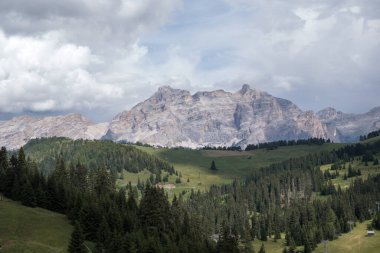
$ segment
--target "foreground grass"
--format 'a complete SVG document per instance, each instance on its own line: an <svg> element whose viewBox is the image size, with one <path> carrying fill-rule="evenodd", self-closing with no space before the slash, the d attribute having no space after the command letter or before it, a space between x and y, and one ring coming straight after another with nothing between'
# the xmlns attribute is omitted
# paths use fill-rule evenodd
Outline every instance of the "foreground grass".
<svg viewBox="0 0 380 253"><path fill-rule="evenodd" d="M212 185L228 184L234 179L243 177L251 174L255 169L286 160L292 157L300 157L312 153L323 151L327 151L341 147L343 144L325 144L323 145L308 145L285 147L280 147L275 150L269 150L263 149L251 151L244 151L240 152L234 151L226 151L179 149L158 148L144 147L138 146L139 149L151 154L156 155L172 164L177 171L182 174L181 183L177 184L175 182L176 176L171 176L168 183L175 184L175 188L168 191L169 195L175 193L186 191L190 191L191 189L205 191ZM149 176L149 172L144 171L137 174L129 173L124 173L123 178L117 181L118 186L123 186L130 182L133 184L137 183L138 178L144 182ZM216 172L209 169L213 159L218 169Z"/></svg>
<svg viewBox="0 0 380 253"><path fill-rule="evenodd" d="M0 252L13 252L17 253L26 252L34 252L38 253L51 252L67 252L68 245L72 229L65 215L60 214L39 208L31 208L23 206L19 203L6 199L0 201L0 242L1 248Z"/></svg>

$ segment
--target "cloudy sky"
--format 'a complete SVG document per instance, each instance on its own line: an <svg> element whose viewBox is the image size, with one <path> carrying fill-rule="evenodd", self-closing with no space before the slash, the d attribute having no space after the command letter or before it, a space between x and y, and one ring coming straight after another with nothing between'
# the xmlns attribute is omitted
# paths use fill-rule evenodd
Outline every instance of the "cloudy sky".
<svg viewBox="0 0 380 253"><path fill-rule="evenodd" d="M3 116L26 112L45 113L81 112L95 121L109 120L117 113L149 97L159 86L166 85L191 91L221 89L236 91L246 82L254 88L266 91L276 96L290 99L303 109L319 110L330 105L346 112L364 112L380 104L380 0L212 0L64 0L60 1L42 0L0 0L0 110Z"/></svg>

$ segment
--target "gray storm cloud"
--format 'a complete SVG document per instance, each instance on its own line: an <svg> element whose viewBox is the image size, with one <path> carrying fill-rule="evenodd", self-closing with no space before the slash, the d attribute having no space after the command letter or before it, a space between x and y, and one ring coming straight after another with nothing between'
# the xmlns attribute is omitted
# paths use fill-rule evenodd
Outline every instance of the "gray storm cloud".
<svg viewBox="0 0 380 253"><path fill-rule="evenodd" d="M151 0L125 0L105 1L101 0L61 1L35 0L5 0L0 2L0 111L7 112L38 111L80 111L96 120L109 119L116 113L148 97L158 86L166 84L193 91L220 88L233 91L245 83L278 96L290 99L305 109L317 110L327 106L333 106L345 111L354 112L365 111L379 104L377 94L380 94L380 74L376 66L380 55L380 3L376 1L302 1L222 0L206 2L199 0L190 1L170 0L157 1Z"/></svg>

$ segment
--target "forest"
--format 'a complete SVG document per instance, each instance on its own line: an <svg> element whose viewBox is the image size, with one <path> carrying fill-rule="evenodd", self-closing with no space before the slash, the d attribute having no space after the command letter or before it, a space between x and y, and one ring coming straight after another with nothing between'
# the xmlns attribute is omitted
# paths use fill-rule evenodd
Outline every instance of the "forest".
<svg viewBox="0 0 380 253"><path fill-rule="evenodd" d="M332 174L339 172L339 168L358 160L369 163L376 163L374 156L380 152L380 141L368 143L359 143L346 146L330 152L326 151L288 160L252 171L251 175L228 184L210 187L206 192L192 191L189 196L179 195L169 199L166 193L149 180L141 187L131 185L117 190L111 167L101 158L93 163L91 167L87 160L73 159L65 153L69 149L61 149L62 153L54 151L56 159L48 170L39 170L38 163L25 155L24 147L15 153L2 148L0 152L0 190L6 197L31 207L40 207L65 214L74 226L68 252L87 252L83 244L85 240L96 243L96 252L261 252L265 252L265 246L253 250L251 242L255 240L261 241L276 240L285 237L283 252L311 252L322 240L334 240L344 233L349 232L356 223L373 219L373 228L380 229L380 216L374 204L380 199L380 175L370 175L365 179L356 177L359 172L352 169L350 176L354 179L348 189L333 186L331 182ZM160 160L155 160L149 155L139 151L141 161L157 161L152 167L158 166L164 170L176 170L172 166ZM88 144L86 150L92 150L89 146L93 145L98 148L108 143L100 141ZM329 172L322 171L319 166L332 164ZM151 169L152 173L160 173L160 170ZM50 150L60 150L56 146Z"/></svg>

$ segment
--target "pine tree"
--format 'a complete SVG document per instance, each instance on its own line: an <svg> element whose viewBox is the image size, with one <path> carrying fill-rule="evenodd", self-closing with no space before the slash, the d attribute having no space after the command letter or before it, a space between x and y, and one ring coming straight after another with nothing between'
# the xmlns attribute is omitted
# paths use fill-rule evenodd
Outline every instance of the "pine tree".
<svg viewBox="0 0 380 253"><path fill-rule="evenodd" d="M380 230L380 213L377 213L375 216L375 217L372 222L372 225L375 229Z"/></svg>
<svg viewBox="0 0 380 253"><path fill-rule="evenodd" d="M36 207L37 204L36 197L35 193L29 180L28 179L24 179L22 184L21 186L20 195L20 199L23 205L31 207Z"/></svg>
<svg viewBox="0 0 380 253"><path fill-rule="evenodd" d="M263 217L260 223L260 240L265 241L267 241L267 235L268 235L267 231L267 227L265 223L265 219L264 221Z"/></svg>
<svg viewBox="0 0 380 253"><path fill-rule="evenodd" d="M304 246L304 251L302 252L307 253L311 253L312 251L312 249L308 240L306 240L306 242Z"/></svg>
<svg viewBox="0 0 380 253"><path fill-rule="evenodd" d="M164 190L154 187L149 187L148 185L144 192L144 194L140 202L139 210L139 214L140 222L145 228L153 227L159 231L166 230L170 224L171 216L170 205L165 195Z"/></svg>
<svg viewBox="0 0 380 253"><path fill-rule="evenodd" d="M74 230L71 235L71 237L69 247L68 249L69 253L86 253L87 251L84 245L84 237L82 229L80 225L81 224L77 222L75 225Z"/></svg>
<svg viewBox="0 0 380 253"><path fill-rule="evenodd" d="M6 190L7 175L8 167L8 162L7 151L5 147L2 147L0 151L0 192L5 192Z"/></svg>
<svg viewBox="0 0 380 253"><path fill-rule="evenodd" d="M97 242L104 247L108 247L110 242L111 236L111 234L109 226L107 221L104 216L99 226L97 236Z"/></svg>
<svg viewBox="0 0 380 253"><path fill-rule="evenodd" d="M265 253L265 248L263 242L260 248L259 253Z"/></svg>
<svg viewBox="0 0 380 253"><path fill-rule="evenodd" d="M239 252L238 245L238 241L236 236L234 235L229 234L229 228L224 225L223 226L221 235L217 244L217 252L220 253L237 253Z"/></svg>
<svg viewBox="0 0 380 253"><path fill-rule="evenodd" d="M218 170L216 166L214 159L211 164L210 170L214 171Z"/></svg>

